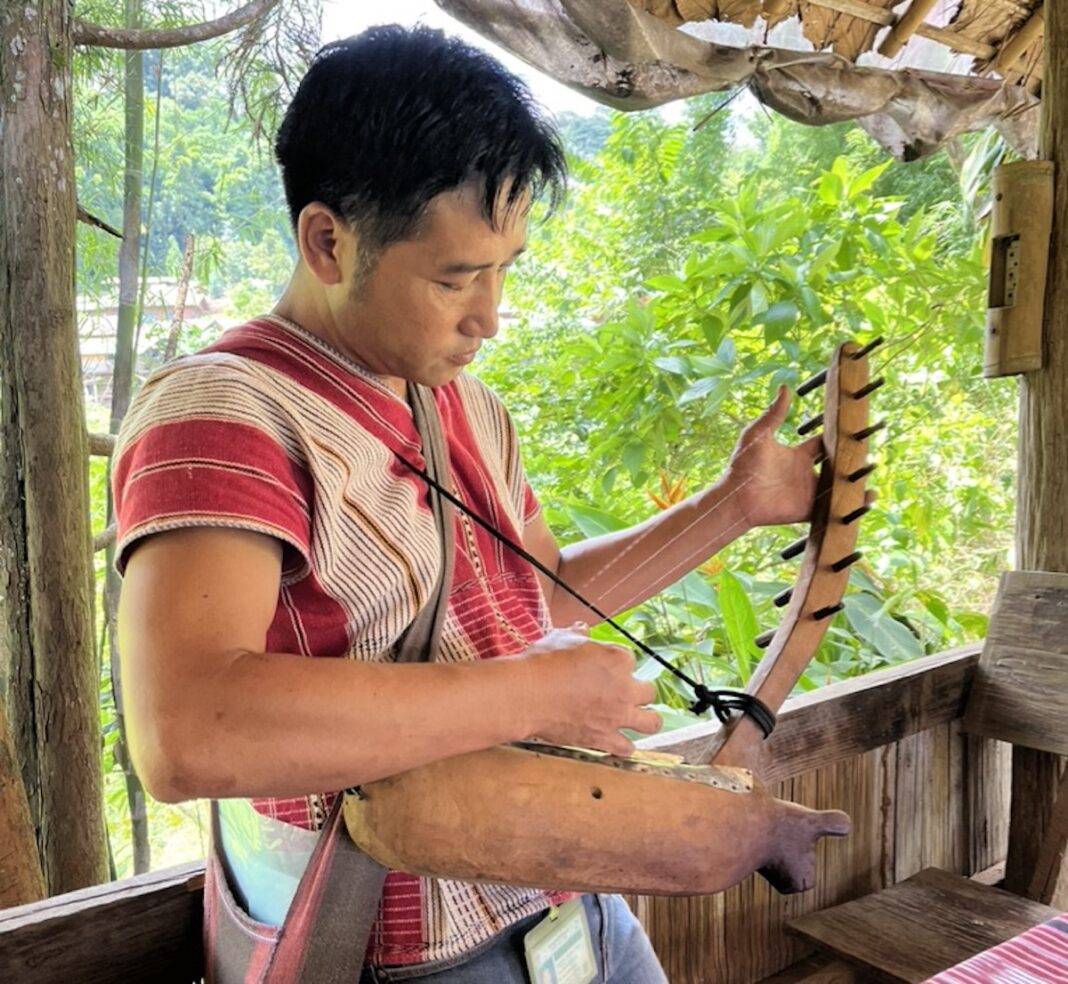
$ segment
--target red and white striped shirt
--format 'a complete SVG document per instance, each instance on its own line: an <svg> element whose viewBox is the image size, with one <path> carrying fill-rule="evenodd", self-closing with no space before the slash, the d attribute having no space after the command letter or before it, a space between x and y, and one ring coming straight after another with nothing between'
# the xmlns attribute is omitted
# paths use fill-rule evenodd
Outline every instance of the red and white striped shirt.
<svg viewBox="0 0 1068 984"><path fill-rule="evenodd" d="M397 460L394 450L422 468L421 442L407 404L374 375L318 337L279 317L267 315L226 331L214 345L166 364L144 383L125 418L114 457L113 488L118 528L116 564L121 574L134 543L152 533L190 526L222 526L255 530L278 538L284 545L282 577L276 611L266 639L267 651L388 662L400 635L432 593L442 561L424 484ZM390 872L366 959L377 965L406 964L460 955L510 924L572 894L426 878ZM455 567L437 659L452 661L490 658L519 652L548 630L548 613L533 569L457 510ZM523 474L514 427L504 407L490 390L466 373L434 391L448 452L453 491L468 507L517 541L540 507ZM256 811L303 828L317 829L332 803L332 791L306 797L252 800Z"/></svg>

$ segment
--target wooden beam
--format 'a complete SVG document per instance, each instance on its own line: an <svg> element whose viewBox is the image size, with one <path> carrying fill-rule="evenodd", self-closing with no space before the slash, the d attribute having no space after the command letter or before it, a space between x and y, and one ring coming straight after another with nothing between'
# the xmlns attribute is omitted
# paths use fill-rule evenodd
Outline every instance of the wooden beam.
<svg viewBox="0 0 1068 984"><path fill-rule="evenodd" d="M71 893L56 898L0 912L0 981L31 981L35 984L100 984L122 980L123 984L190 984L202 977L201 919L204 865L197 862Z"/></svg>
<svg viewBox="0 0 1068 984"><path fill-rule="evenodd" d="M912 0L909 6L893 26L881 44L878 50L881 55L888 58L893 58L902 50L910 38L923 24L926 16L935 4L937 0Z"/></svg>
<svg viewBox="0 0 1068 984"><path fill-rule="evenodd" d="M766 782L773 782L846 759L960 717L982 645L978 642L834 684L788 700L784 705L775 729L764 745L760 775ZM637 747L687 756L704 748L719 724L713 721L638 740Z"/></svg>
<svg viewBox="0 0 1068 984"><path fill-rule="evenodd" d="M999 50L993 65L994 69L1003 74L1013 66L1028 47L1035 41L1043 35L1045 25L1043 9L1039 8L1013 36L1004 42Z"/></svg>
<svg viewBox="0 0 1068 984"><path fill-rule="evenodd" d="M1054 811L1038 851L1038 859L1028 892L1028 897L1044 904L1052 904L1068 849L1068 768L1062 774L1056 795Z"/></svg>
<svg viewBox="0 0 1068 984"><path fill-rule="evenodd" d="M89 451L90 455L104 457L110 457L113 453L116 442L116 435L105 433L92 432L88 434Z"/></svg>
<svg viewBox="0 0 1068 984"><path fill-rule="evenodd" d="M939 42L952 50L989 60L995 56L996 50L993 46L967 37L956 32L921 24L915 31L915 35ZM804 0L810 5L837 11L874 24L889 25L894 23L895 17L888 9L874 6L859 0Z"/></svg>
<svg viewBox="0 0 1068 984"><path fill-rule="evenodd" d="M1043 369L1020 376L1019 445L1016 521L1016 556L1019 569L1068 573L1068 473L1064 464L1068 459L1068 378L1068 11L1063 3L1051 3L1046 8L1044 73L1040 156L1054 162L1054 194L1053 219L1043 323ZM1038 863L1038 852L1051 819L1061 768L1060 757L1050 752L1014 747L1009 841L1005 885L1012 892L1027 894Z"/></svg>

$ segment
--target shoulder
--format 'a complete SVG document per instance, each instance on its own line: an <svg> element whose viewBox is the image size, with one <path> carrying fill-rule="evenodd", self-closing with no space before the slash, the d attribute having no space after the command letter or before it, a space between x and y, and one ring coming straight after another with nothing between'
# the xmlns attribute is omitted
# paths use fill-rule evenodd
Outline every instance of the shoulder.
<svg viewBox="0 0 1068 984"><path fill-rule="evenodd" d="M486 427L494 432L507 431L514 436L514 428L509 411L497 393L479 379L465 372L450 385L455 388L456 395L461 400L468 418L472 425Z"/></svg>
<svg viewBox="0 0 1068 984"><path fill-rule="evenodd" d="M292 423L283 405L271 392L270 381L255 363L238 355L224 352L201 352L176 359L157 369L145 380L132 401L120 430L117 453L134 442L147 430L159 425L207 422L250 426L279 438L292 432Z"/></svg>

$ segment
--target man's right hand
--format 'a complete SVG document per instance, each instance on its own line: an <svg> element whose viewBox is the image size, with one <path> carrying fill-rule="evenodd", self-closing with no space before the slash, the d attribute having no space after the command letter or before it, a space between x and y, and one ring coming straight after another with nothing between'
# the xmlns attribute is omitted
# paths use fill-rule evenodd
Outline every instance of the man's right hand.
<svg viewBox="0 0 1068 984"><path fill-rule="evenodd" d="M662 723L658 714L643 707L655 700L656 690L652 683L634 679L635 657L624 647L590 639L587 625L577 623L569 628L554 628L519 656L525 667L531 703L532 737L555 744L593 748L624 756L631 754L635 745L618 730L625 727L644 734L651 734L660 730Z"/></svg>

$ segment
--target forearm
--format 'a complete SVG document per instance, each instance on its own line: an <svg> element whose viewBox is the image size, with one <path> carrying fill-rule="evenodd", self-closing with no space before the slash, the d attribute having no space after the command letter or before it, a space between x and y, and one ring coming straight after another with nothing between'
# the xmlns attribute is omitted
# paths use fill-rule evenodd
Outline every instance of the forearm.
<svg viewBox="0 0 1068 984"><path fill-rule="evenodd" d="M149 789L169 801L202 797L267 796L287 797L343 788L404 771L434 760L526 737L535 727L522 662L512 657L467 663L372 663L330 658L311 659L287 654L241 652L225 655L212 662L216 669L197 680L169 681L152 691L170 696L157 707L133 706L131 742L140 767L149 774Z"/></svg>
<svg viewBox="0 0 1068 984"><path fill-rule="evenodd" d="M561 550L557 572L560 578L610 616L645 601L707 560L750 528L734 486L726 479L632 527L569 545ZM550 614L555 625L568 625L580 620L593 624L600 619L565 590L556 585L550 597Z"/></svg>

